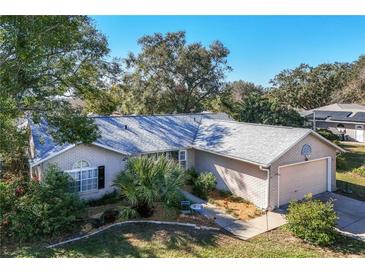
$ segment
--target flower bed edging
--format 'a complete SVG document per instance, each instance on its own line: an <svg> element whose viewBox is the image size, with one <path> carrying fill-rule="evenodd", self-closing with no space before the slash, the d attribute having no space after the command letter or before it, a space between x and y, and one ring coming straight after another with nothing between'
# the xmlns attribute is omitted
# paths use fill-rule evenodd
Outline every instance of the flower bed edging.
<svg viewBox="0 0 365 274"><path fill-rule="evenodd" d="M166 221L141 220L136 220L134 221L125 221L108 225L100 228L88 234L78 237L74 238L47 246L46 248L52 248L69 243L83 239L97 234L115 226L127 224L145 223L156 224L169 225L173 225L189 227L200 230L220 231L220 228L204 226L202 226L191 223L172 222Z"/></svg>

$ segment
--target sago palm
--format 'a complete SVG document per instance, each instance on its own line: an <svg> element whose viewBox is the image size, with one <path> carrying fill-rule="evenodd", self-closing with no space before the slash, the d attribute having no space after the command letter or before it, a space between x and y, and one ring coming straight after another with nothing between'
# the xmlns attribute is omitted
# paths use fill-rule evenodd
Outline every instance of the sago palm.
<svg viewBox="0 0 365 274"><path fill-rule="evenodd" d="M134 157L129 159L126 166L126 169L118 175L114 183L119 188L121 193L128 201L132 208L134 208L143 218L152 215L154 202L159 201L163 202L166 206L173 206L177 201L180 195L179 188L183 183L185 179L185 171L176 163L163 157Z"/></svg>

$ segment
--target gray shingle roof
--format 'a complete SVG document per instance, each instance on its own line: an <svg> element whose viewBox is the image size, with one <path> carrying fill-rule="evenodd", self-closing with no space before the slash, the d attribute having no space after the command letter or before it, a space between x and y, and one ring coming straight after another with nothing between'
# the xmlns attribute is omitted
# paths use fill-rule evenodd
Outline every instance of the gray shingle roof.
<svg viewBox="0 0 365 274"><path fill-rule="evenodd" d="M201 114L171 115L141 116L97 116L93 118L101 133L101 137L93 143L127 155L131 155L171 150L176 150L191 147L198 149L205 150L261 165L268 166L282 154L293 146L312 131L309 129L284 127L234 122L224 113L211 114L207 113ZM72 146L71 144L58 145L53 142L52 138L47 132L47 126L44 122L38 125L32 125L32 133L37 157L33 161L33 165L54 154Z"/></svg>
<svg viewBox="0 0 365 274"><path fill-rule="evenodd" d="M365 105L355 104L342 104L337 103L333 104L306 111L302 111L300 114L304 117L309 120L313 120L313 115L314 111L316 120L323 120L331 122L332 121L336 122L337 121L365 123Z"/></svg>
<svg viewBox="0 0 365 274"><path fill-rule="evenodd" d="M224 113L202 113L198 114L170 115L142 116L144 115L128 116L97 116L93 117L95 123L98 127L101 133L101 137L93 143L104 146L117 151L123 154L130 155L165 150L172 150L184 148L191 146L197 133L201 119L229 119L228 115ZM31 124L32 130L32 135L35 147L36 157L32 162L38 162L73 145L67 144L60 145L55 143L52 138L47 132L47 124L44 122L36 125Z"/></svg>
<svg viewBox="0 0 365 274"><path fill-rule="evenodd" d="M265 166L269 165L279 156L294 145L311 132L311 129L273 126L245 123L241 123L233 121L213 120L209 120L203 119L199 128L198 133L195 139L193 147L229 156Z"/></svg>

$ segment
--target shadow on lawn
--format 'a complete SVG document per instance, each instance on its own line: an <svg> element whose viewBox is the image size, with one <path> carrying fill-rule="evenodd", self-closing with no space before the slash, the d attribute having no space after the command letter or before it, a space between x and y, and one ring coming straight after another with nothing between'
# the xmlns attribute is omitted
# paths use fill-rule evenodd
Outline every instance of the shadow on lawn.
<svg viewBox="0 0 365 274"><path fill-rule="evenodd" d="M348 254L357 255L364 255L365 247L365 242L341 235L337 235L336 238L336 243L331 246L328 248L335 252L339 252L348 255Z"/></svg>
<svg viewBox="0 0 365 274"><path fill-rule="evenodd" d="M134 224L131 225L115 227L103 233L52 250L51 257L64 255L68 257L131 257L135 258L148 257L159 257L159 251L164 250L167 252L179 251L194 257L199 257L198 253L194 252L196 246L216 246L217 236L216 232L198 230L176 226L169 226L149 224Z"/></svg>
<svg viewBox="0 0 365 274"><path fill-rule="evenodd" d="M346 196L360 200L365 201L365 185L354 184L354 183L347 181L341 180L337 180L336 182L337 192L338 192L343 195Z"/></svg>

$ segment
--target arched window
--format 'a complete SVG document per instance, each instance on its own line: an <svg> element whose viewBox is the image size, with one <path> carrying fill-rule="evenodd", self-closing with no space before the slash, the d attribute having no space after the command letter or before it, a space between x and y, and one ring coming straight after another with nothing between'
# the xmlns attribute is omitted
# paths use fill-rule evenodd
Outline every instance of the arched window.
<svg viewBox="0 0 365 274"><path fill-rule="evenodd" d="M73 165L73 169L79 169L86 168L90 166L88 162L84 160L80 160L76 162Z"/></svg>
<svg viewBox="0 0 365 274"><path fill-rule="evenodd" d="M84 192L88 191L97 190L98 188L98 168L96 167L91 167L89 163L85 160L79 160L73 164L73 169L65 172L70 173L70 175L74 180L70 186L70 190L76 192Z"/></svg>

